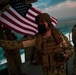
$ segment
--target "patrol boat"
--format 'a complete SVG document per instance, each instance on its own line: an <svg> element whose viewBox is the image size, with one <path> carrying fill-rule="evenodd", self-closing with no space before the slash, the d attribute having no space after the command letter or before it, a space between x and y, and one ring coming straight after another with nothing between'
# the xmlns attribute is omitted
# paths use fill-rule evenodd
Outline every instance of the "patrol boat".
<svg viewBox="0 0 76 75"><path fill-rule="evenodd" d="M32 53L33 47L28 47L30 48L26 48L26 52L24 51L21 55L22 63L21 67L22 71L22 73L26 73L28 75L43 75L42 67L39 65L33 64L31 63L32 59L31 56L32 58ZM71 57L67 63L67 75L71 75L72 74L73 64L73 56L72 59ZM7 67L5 68L0 71L0 75L8 75L8 68ZM3 63L5 64L1 64L4 65L8 63ZM68 35L69 37L69 32ZM70 38L69 40L71 41ZM28 42L27 44L29 44ZM31 41L30 40L30 42L31 42ZM26 54L26 55L25 56L25 54Z"/></svg>
<svg viewBox="0 0 76 75"><path fill-rule="evenodd" d="M32 55L32 50L33 48L32 48L31 47L26 50L27 51L27 54L25 53L24 54L26 54L26 55L24 55L24 59L25 61L22 62L22 72L27 74L27 75L42 75L43 72L42 70L42 67L40 65L33 65L33 64L31 64L31 55ZM0 0L0 11L3 7L9 3L9 0ZM7 67L1 70L0 70L0 75L8 75L8 68ZM68 68L68 72L69 72L73 70L71 68L73 67L68 65L70 65L72 64L72 60L73 58L70 59L67 63L70 63L66 65L69 66L69 68L67 67ZM31 3L29 1L37 1L37 0L25 0L27 3ZM8 62L4 63L4 66ZM23 59L23 56L22 59ZM25 57L26 56L26 57ZM26 60L25 59L26 59ZM3 65L3 64L2 64ZM69 75L70 75L70 74Z"/></svg>

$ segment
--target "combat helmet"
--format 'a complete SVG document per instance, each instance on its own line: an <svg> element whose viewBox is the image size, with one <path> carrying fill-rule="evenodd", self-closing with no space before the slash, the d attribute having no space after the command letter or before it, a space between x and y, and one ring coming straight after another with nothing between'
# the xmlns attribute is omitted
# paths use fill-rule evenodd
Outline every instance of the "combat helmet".
<svg viewBox="0 0 76 75"><path fill-rule="evenodd" d="M40 22L41 21L46 20L48 22L52 22L51 18L50 17L47 13L42 13L38 15L37 15L35 19L36 23Z"/></svg>

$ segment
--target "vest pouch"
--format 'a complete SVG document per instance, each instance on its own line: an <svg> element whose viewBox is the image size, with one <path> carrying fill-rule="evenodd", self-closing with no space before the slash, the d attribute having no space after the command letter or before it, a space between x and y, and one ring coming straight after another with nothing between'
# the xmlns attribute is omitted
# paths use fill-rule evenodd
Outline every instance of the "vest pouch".
<svg viewBox="0 0 76 75"><path fill-rule="evenodd" d="M43 67L48 69L49 67L49 55L44 54L43 56L42 54L42 63Z"/></svg>

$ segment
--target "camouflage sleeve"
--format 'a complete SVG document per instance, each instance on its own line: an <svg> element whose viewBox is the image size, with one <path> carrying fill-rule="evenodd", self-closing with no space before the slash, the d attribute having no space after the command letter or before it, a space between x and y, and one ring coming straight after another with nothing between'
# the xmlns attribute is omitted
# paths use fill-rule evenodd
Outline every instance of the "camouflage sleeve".
<svg viewBox="0 0 76 75"><path fill-rule="evenodd" d="M10 49L8 50L14 49L14 50L18 49L18 50L23 48L23 45L21 41L17 41L16 39L16 41L4 40L0 40L0 47L2 47L6 49Z"/></svg>
<svg viewBox="0 0 76 75"><path fill-rule="evenodd" d="M63 48L65 53L69 54L69 56L72 56L73 54L74 49L67 37L60 31L59 32L60 36L62 39L62 43L61 41L62 48Z"/></svg>
<svg viewBox="0 0 76 75"><path fill-rule="evenodd" d="M68 56L72 56L73 54L74 48L73 47L66 36L63 35L62 38L63 39L62 44L62 48L66 51L64 52L70 55Z"/></svg>
<svg viewBox="0 0 76 75"><path fill-rule="evenodd" d="M27 36L27 37L23 39L20 41L14 40L16 41L6 40L0 40L0 47L4 47L3 48L11 50L12 49L16 50L17 49L22 49L29 46L34 45L36 39L35 38L34 40L35 36Z"/></svg>
<svg viewBox="0 0 76 75"><path fill-rule="evenodd" d="M56 32L58 33L54 34L56 36L55 40L57 38L58 41L56 42L59 42L61 46L66 54L70 54L68 55L71 56L73 55L73 51L74 51L73 47L66 36L65 36L58 28ZM58 36L56 35L59 34ZM54 30L54 32L55 32L55 31Z"/></svg>

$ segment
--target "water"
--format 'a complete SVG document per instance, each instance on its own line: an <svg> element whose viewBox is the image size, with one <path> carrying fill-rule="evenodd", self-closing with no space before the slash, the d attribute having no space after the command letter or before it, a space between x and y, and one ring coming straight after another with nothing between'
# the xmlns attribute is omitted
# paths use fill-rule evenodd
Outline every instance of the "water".
<svg viewBox="0 0 76 75"><path fill-rule="evenodd" d="M4 52L2 48L0 46L0 70L1 70L7 67L7 61L5 57L4 56ZM70 39L72 38L69 38L69 34L71 31L74 25L69 25L71 26L67 25L62 27L57 27L60 31L68 37L68 39ZM22 61L23 63L24 61L24 50L20 50ZM23 35L16 33L14 33L18 36L18 40L21 40L23 37ZM73 44L72 41L71 43ZM71 36L71 35L70 34L70 36Z"/></svg>

